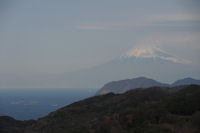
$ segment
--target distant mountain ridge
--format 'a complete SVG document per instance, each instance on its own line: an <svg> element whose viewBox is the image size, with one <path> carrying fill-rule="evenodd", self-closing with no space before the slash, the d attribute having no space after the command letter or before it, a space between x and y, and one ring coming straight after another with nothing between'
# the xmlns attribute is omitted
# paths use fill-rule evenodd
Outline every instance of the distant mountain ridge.
<svg viewBox="0 0 200 133"><path fill-rule="evenodd" d="M195 79L191 78L185 78L183 79L175 81L172 85L171 83L171 86L175 86L186 85L193 84L200 85L200 80Z"/></svg>
<svg viewBox="0 0 200 133"><path fill-rule="evenodd" d="M146 76L163 81L174 81L182 77L196 77L200 80L200 70L197 68L200 68L199 64L194 63L189 61L189 60L177 57L172 54L168 53L168 52L156 47L141 47L135 48L125 53L120 56L98 65L92 67L84 68L75 71L57 74L40 74L28 75L30 74L21 75L11 74L7 75L1 74L0 77L0 88L100 88L104 84L110 81L117 81L123 79L142 76Z"/></svg>
<svg viewBox="0 0 200 133"><path fill-rule="evenodd" d="M97 93L97 95L99 95L106 94L111 92L114 93L123 93L129 90L137 88L146 88L155 86L166 87L172 87L184 85L188 85L193 84L200 85L200 80L195 79L191 78L186 78L178 80L171 84L162 83L152 79L144 77L139 77L137 78L129 79L117 81L110 82L104 85Z"/></svg>
<svg viewBox="0 0 200 133"><path fill-rule="evenodd" d="M155 86L159 86L166 87L170 85L162 83L161 83L155 80L143 77L139 77L137 78L129 79L117 81L110 82L104 85L103 88L102 87L98 93L97 91L97 95L100 94L100 95L102 94L111 93L109 92L118 93L123 93L131 89L138 88L145 88Z"/></svg>

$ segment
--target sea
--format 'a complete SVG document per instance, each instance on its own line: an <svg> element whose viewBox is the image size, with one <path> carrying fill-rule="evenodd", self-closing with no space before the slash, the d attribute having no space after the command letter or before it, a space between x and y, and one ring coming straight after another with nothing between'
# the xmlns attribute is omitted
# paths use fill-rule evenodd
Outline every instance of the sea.
<svg viewBox="0 0 200 133"><path fill-rule="evenodd" d="M79 88L81 89L63 88L45 88L38 89L40 88L30 89L31 88L23 89L16 89L12 88L14 89L0 89L0 116L9 116L14 118L18 120L29 120L33 119L36 120L39 118L49 114L49 113L54 111L60 108L68 105L80 100L94 96L97 91L97 89Z"/></svg>

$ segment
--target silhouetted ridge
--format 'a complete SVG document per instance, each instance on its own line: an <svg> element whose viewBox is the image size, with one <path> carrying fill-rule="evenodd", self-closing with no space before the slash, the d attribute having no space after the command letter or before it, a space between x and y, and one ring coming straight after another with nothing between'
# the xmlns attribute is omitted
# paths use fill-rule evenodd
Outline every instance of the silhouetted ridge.
<svg viewBox="0 0 200 133"><path fill-rule="evenodd" d="M200 80L195 79L188 77L190 78L186 78L179 80L175 81L171 86L175 86L186 85L192 85L193 84L200 85Z"/></svg>
<svg viewBox="0 0 200 133"><path fill-rule="evenodd" d="M97 93L97 95L100 95L105 94L111 92L118 94L116 93L123 93L129 90L137 88L146 88L156 86L167 87L171 86L172 87L185 85L189 85L193 84L200 85L200 80L193 79L191 78L187 78L175 81L174 83L170 85L171 84L162 83L155 80L144 77L139 77L137 78L129 79L117 81L110 82L104 85Z"/></svg>
<svg viewBox="0 0 200 133"><path fill-rule="evenodd" d="M97 95L100 95L105 94L110 92L117 93L123 93L131 89L140 88L146 88L154 86L170 86L167 84L161 83L155 80L143 77L139 77L137 78L129 79L117 81L111 82L104 85L97 93Z"/></svg>

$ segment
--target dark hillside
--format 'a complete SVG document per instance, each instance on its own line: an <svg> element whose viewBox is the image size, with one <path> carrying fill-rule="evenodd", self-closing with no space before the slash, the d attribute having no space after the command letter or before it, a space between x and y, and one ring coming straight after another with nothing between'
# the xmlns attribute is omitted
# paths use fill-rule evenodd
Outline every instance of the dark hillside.
<svg viewBox="0 0 200 133"><path fill-rule="evenodd" d="M174 88L160 87L153 87L145 89L137 89L131 90L123 94L115 94L111 93L104 95L96 96L77 102L51 113L47 116L40 119L35 122L27 124L27 122L20 122L19 120L19 125L12 125L14 126L7 125L7 128L13 129L13 127L18 128L14 131L19 131L27 133L196 133L200 132L200 86L196 85L191 85L189 86L183 86ZM7 133L11 133L10 129L9 131L4 132ZM172 91L174 89L177 91ZM6 128L6 126L1 128Z"/></svg>

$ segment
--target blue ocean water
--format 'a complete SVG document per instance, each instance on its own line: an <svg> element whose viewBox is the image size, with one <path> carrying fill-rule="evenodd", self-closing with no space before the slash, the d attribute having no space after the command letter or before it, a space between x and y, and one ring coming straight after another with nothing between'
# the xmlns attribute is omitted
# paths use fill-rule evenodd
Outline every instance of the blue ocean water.
<svg viewBox="0 0 200 133"><path fill-rule="evenodd" d="M7 115L5 116L10 116L18 120L22 120L37 119L46 115L53 111L54 111L64 106L68 105L72 103L89 97L94 96L97 90L98 89L85 89L87 88L79 89L63 89L65 88L53 89L40 89L36 88L38 89L0 89L0 116Z"/></svg>

